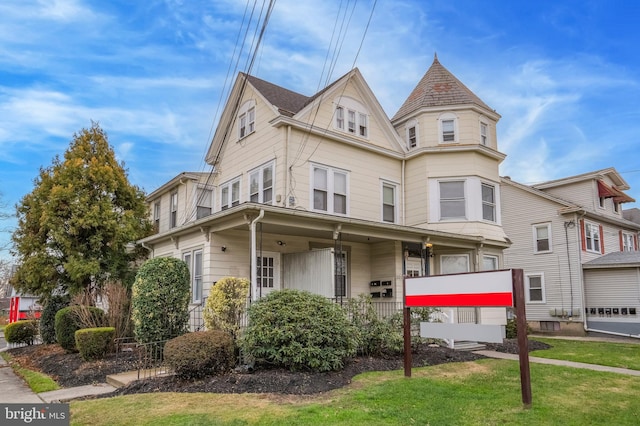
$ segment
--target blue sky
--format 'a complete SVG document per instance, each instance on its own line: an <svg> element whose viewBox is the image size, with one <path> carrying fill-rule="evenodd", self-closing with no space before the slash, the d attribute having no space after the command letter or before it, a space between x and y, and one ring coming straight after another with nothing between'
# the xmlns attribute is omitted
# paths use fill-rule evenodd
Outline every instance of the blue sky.
<svg viewBox="0 0 640 426"><path fill-rule="evenodd" d="M500 172L519 182L529 184L615 166L632 188L627 193L640 201L640 54L640 1L520 1L431 0L399 1L277 0L253 68L254 75L309 96L357 65L388 115L392 116L431 64L436 51L440 62L502 116L498 126L498 148L507 155ZM239 59L237 41L247 4L238 0L158 0L136 1L112 0L2 0L0 8L0 191L8 212L31 189L40 167L48 167L55 155L63 155L74 133L96 121L105 129L119 159L125 162L131 181L149 193L180 172L208 170L203 159L232 80L239 70L246 70L246 46ZM332 67L325 66L328 49L336 46L336 37L342 42ZM249 30L252 35L262 2L258 2ZM7 231L16 225L13 219L0 224ZM9 240L9 232L1 232L0 247ZM338 18L338 36L331 39Z"/></svg>

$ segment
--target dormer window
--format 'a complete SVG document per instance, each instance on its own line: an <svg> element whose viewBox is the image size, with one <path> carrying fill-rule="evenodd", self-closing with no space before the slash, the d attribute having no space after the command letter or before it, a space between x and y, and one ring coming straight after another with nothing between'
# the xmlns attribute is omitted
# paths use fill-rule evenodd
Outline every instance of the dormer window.
<svg viewBox="0 0 640 426"><path fill-rule="evenodd" d="M457 129L457 118L454 114L450 113L446 113L441 115L439 119L440 143L453 143L458 142Z"/></svg>
<svg viewBox="0 0 640 426"><path fill-rule="evenodd" d="M239 110L238 119L238 136L240 140L255 131L255 101L251 100L245 102Z"/></svg>
<svg viewBox="0 0 640 426"><path fill-rule="evenodd" d="M342 97L335 101L335 105L336 103L334 128L352 135L361 137L368 138L368 115L365 107L358 102L350 98Z"/></svg>

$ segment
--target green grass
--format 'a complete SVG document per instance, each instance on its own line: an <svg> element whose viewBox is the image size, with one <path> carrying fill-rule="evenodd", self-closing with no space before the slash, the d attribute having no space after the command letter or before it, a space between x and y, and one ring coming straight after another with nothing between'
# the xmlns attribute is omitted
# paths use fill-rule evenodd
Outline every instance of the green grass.
<svg viewBox="0 0 640 426"><path fill-rule="evenodd" d="M482 360L475 362L437 365L413 370L412 378L405 378L402 371L368 373L358 376L350 386L321 396L306 398L284 397L269 397L264 395L180 394L175 393L130 395L113 398L71 402L71 423L78 425L184 425L453 425L493 425L498 424L521 425L636 425L640 414L640 377L538 364L530 364L533 402L531 409L524 409L521 399L519 365L516 361L496 360Z"/></svg>
<svg viewBox="0 0 640 426"><path fill-rule="evenodd" d="M13 362L12 357L6 352L0 352L0 355L9 363L16 373L24 379L29 387L36 393L45 392L60 389L60 386L52 379L48 376L39 372L20 367L17 363Z"/></svg>
<svg viewBox="0 0 640 426"><path fill-rule="evenodd" d="M640 370L640 344L630 343L618 343L568 340L560 339L537 338L533 339L554 346L550 349L530 352L530 356L545 358L566 360L607 366Z"/></svg>

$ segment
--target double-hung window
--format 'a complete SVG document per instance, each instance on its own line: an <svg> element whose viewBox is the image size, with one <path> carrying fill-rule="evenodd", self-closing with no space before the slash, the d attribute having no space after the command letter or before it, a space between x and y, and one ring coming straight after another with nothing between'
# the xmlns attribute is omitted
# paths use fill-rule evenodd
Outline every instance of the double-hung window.
<svg viewBox="0 0 640 426"><path fill-rule="evenodd" d="M382 217L384 222L395 223L396 221L396 186L389 183L383 182L382 187Z"/></svg>
<svg viewBox="0 0 640 426"><path fill-rule="evenodd" d="M253 132L255 129L255 107L251 107L244 113L240 115L239 120L239 138L242 138Z"/></svg>
<svg viewBox="0 0 640 426"><path fill-rule="evenodd" d="M480 134L481 144L486 146L488 141L488 136L487 138L488 132L487 134L488 127L486 123L481 122L480 125Z"/></svg>
<svg viewBox="0 0 640 426"><path fill-rule="evenodd" d="M345 97L341 97L335 101L336 107L334 117L335 117L334 128L346 133L364 138L368 138L369 132L369 117L366 108L356 100Z"/></svg>
<svg viewBox="0 0 640 426"><path fill-rule="evenodd" d="M321 166L313 165L312 172L313 210L347 215L348 191L348 175L346 171L339 170Z"/></svg>
<svg viewBox="0 0 640 426"><path fill-rule="evenodd" d="M483 220L494 222L496 221L496 210L495 191L495 187L486 183L482 183L481 187L482 203L482 214Z"/></svg>
<svg viewBox="0 0 640 426"><path fill-rule="evenodd" d="M596 224L585 222L584 229L584 233L586 249L587 251L597 253L601 253L601 243L600 226Z"/></svg>
<svg viewBox="0 0 640 426"><path fill-rule="evenodd" d="M534 253L546 253L552 251L551 240L551 226L550 222L545 224L539 224L533 226L534 245Z"/></svg>
<svg viewBox="0 0 640 426"><path fill-rule="evenodd" d="M622 232L621 236L622 248L621 246L622 251L635 251L636 249L635 244L635 240L634 235L630 233Z"/></svg>
<svg viewBox="0 0 640 426"><path fill-rule="evenodd" d="M160 230L161 205L161 201L158 201L154 203L153 217L153 223L155 232L159 232Z"/></svg>
<svg viewBox="0 0 640 426"><path fill-rule="evenodd" d="M454 142L455 140L455 135L454 120L443 120L442 123L442 141L445 142Z"/></svg>
<svg viewBox="0 0 640 426"><path fill-rule="evenodd" d="M256 169L249 173L250 197L251 202L267 204L271 204L273 197L273 185L274 169L273 162Z"/></svg>
<svg viewBox="0 0 640 426"><path fill-rule="evenodd" d="M213 200L213 190L208 188L198 187L196 191L196 219L199 219L208 216L212 214Z"/></svg>
<svg viewBox="0 0 640 426"><path fill-rule="evenodd" d="M466 181L439 181L440 205L440 220L466 218L465 182Z"/></svg>
<svg viewBox="0 0 640 426"><path fill-rule="evenodd" d="M183 261L186 263L189 270L191 283L191 303L202 303L203 287L203 252L201 249L183 253Z"/></svg>
<svg viewBox="0 0 640 426"><path fill-rule="evenodd" d="M170 227L173 228L177 226L178 203L178 192L176 191L171 193L170 198Z"/></svg>
<svg viewBox="0 0 640 426"><path fill-rule="evenodd" d="M545 303L544 278L543 274L526 274L526 287L525 298L527 303Z"/></svg>
<svg viewBox="0 0 640 426"><path fill-rule="evenodd" d="M237 178L221 186L221 209L225 210L231 207L239 205L240 195L240 178Z"/></svg>
<svg viewBox="0 0 640 426"><path fill-rule="evenodd" d="M413 126L408 128L407 135L407 140L408 148L411 149L416 147L417 145L417 137L416 128L417 127Z"/></svg>

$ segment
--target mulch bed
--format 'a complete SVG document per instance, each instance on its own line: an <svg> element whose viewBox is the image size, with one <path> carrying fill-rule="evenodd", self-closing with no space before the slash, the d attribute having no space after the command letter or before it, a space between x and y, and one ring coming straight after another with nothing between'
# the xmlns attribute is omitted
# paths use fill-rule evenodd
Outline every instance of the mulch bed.
<svg viewBox="0 0 640 426"><path fill-rule="evenodd" d="M136 381L105 396L158 392L201 392L224 393L273 393L291 395L306 395L329 391L349 384L355 375L370 371L385 371L403 369L403 356L399 355L391 357L372 357L360 356L347 361L343 369L339 371L316 373L307 371L293 372L288 370L271 368L258 368L250 372L231 372L198 380L181 380L170 376ZM63 387L71 387L105 382L107 375L136 369L134 355L125 353L119 355L116 362L116 355L110 355L102 360L90 362L83 361L77 353L67 353L58 345L36 345L9 350L13 358L23 366L40 371L50 376ZM444 363L474 361L485 357L471 352L457 351L442 347L423 344L412 353L413 367L430 366ZM516 339L508 339L502 344L488 344L486 348L509 353L518 353L518 344ZM549 348L550 346L541 342L529 340L529 351Z"/></svg>

